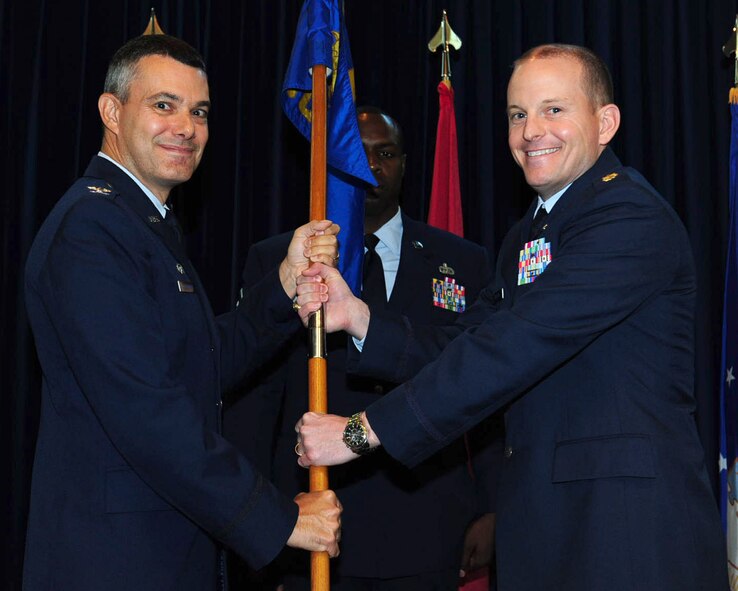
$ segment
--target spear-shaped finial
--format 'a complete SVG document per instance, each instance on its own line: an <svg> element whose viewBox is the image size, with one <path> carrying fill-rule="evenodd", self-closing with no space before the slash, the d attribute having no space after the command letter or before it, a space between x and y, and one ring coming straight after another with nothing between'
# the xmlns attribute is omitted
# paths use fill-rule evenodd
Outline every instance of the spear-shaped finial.
<svg viewBox="0 0 738 591"><path fill-rule="evenodd" d="M149 22L147 26L142 35L161 35L165 34L159 24L155 14L155 10L152 6L151 10Z"/></svg>
<svg viewBox="0 0 738 591"><path fill-rule="evenodd" d="M450 81L451 73L449 55L449 45L459 51L462 44L461 40L454 32L451 28L448 21L446 10L443 10L440 26L438 30L429 42L428 47L431 52L435 52L438 47L442 47L442 53L441 76L444 81Z"/></svg>

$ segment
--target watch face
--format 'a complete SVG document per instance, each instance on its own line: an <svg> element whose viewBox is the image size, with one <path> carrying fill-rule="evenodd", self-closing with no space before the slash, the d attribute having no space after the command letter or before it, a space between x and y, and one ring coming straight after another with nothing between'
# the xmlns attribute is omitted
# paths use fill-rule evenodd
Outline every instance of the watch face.
<svg viewBox="0 0 738 591"><path fill-rule="evenodd" d="M344 433L343 439L347 446L353 449L363 445L366 441L367 437L366 433L362 427L354 424L355 425L348 425Z"/></svg>
<svg viewBox="0 0 738 591"><path fill-rule="evenodd" d="M343 433L343 440L347 447L356 453L360 453L366 448L368 448L368 436L366 431L362 424L358 415L354 415L349 420Z"/></svg>

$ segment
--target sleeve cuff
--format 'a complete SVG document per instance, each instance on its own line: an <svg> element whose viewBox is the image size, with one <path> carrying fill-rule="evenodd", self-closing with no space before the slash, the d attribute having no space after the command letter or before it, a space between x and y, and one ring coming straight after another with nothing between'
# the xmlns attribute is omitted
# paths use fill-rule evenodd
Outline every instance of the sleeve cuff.
<svg viewBox="0 0 738 591"><path fill-rule="evenodd" d="M267 480L260 476L258 485L232 522L217 537L245 559L253 569L258 570L273 560L285 546L296 525L299 509L296 503L280 494Z"/></svg>

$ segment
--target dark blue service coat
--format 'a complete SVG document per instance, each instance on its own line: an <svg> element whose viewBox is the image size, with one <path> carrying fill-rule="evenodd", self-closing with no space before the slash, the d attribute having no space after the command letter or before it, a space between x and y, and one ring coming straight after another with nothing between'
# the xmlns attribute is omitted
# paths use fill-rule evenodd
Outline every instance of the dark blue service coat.
<svg viewBox="0 0 738 591"><path fill-rule="evenodd" d="M501 591L624 591L723 591L727 588L726 559L715 500L711 492L693 416L693 312L696 287L690 244L683 226L674 211L635 170L624 168L608 148L594 166L568 188L549 216L543 235L550 245L551 263L532 283L518 284L518 267L535 208L507 235L501 251L495 282L453 329L442 333L373 317L358 369L395 380L445 346L441 356L412 379L370 407L366 414L388 453L412 466L436 452L490 413L507 405L505 459L497 500L497 578ZM400 338L386 339L391 330Z"/></svg>
<svg viewBox="0 0 738 591"><path fill-rule="evenodd" d="M60 200L41 227L30 252L26 269L26 302L43 372L41 420L34 466L24 574L25 591L72 590L200 591L216 589L219 541L228 545L258 568L272 559L284 545L294 526L298 506L278 493L220 434L221 390L258 365L300 325L275 273L252 286L238 310L215 319L201 284L184 251L150 200L120 168L96 156L85 173Z"/></svg>

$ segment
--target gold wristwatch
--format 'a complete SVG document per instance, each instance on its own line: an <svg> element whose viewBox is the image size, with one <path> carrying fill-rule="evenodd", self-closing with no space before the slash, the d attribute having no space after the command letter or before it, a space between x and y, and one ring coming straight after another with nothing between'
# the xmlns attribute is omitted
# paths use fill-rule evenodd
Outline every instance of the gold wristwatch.
<svg viewBox="0 0 738 591"><path fill-rule="evenodd" d="M370 446L368 439L368 433L361 420L361 412L354 414L350 417L344 430L342 439L346 446L353 452L358 455L365 455L374 450Z"/></svg>

